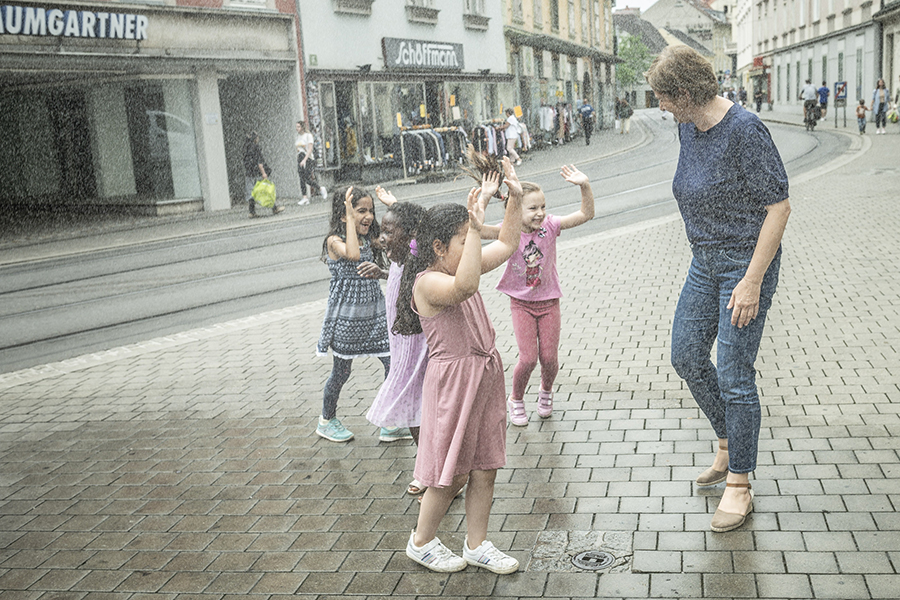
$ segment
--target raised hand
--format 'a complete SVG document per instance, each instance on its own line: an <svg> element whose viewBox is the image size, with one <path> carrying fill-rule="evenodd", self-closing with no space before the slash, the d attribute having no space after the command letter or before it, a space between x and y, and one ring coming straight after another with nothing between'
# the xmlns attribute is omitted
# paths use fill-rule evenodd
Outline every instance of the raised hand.
<svg viewBox="0 0 900 600"><path fill-rule="evenodd" d="M513 165L507 156L502 159L502 164L505 176L503 181L507 186L511 195L522 196L522 188L517 176Z"/></svg>
<svg viewBox="0 0 900 600"><path fill-rule="evenodd" d="M482 188L472 188L468 194L467 203L470 227L480 232L484 222L484 206L486 203L481 201Z"/></svg>
<svg viewBox="0 0 900 600"><path fill-rule="evenodd" d="M375 187L375 191L378 198L382 203L389 207L398 201L394 195L389 191L385 189L379 185Z"/></svg>
<svg viewBox="0 0 900 600"><path fill-rule="evenodd" d="M562 167L560 174L566 181L572 184L581 186L589 182L588 176L581 172L573 165L566 165Z"/></svg>
<svg viewBox="0 0 900 600"><path fill-rule="evenodd" d="M482 208L485 208L489 202L491 197L493 197L499 189L500 183L500 174L496 172L491 172L482 174L482 183L480 191L481 202L483 206Z"/></svg>
<svg viewBox="0 0 900 600"><path fill-rule="evenodd" d="M345 196L345 209L347 226L348 230L352 228L355 232L356 214L352 202L352 194L353 188L351 185L347 190Z"/></svg>

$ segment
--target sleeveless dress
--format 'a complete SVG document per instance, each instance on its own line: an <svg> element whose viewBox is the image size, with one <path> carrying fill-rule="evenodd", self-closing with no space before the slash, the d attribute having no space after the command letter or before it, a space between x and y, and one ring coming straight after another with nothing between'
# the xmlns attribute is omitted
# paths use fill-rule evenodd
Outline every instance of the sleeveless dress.
<svg viewBox="0 0 900 600"><path fill-rule="evenodd" d="M503 365L495 344L495 332L480 294L476 293L461 304L449 307L433 317L419 316L429 349L429 358L423 385L420 439L414 473L415 478L426 487L447 487L455 476L477 470L499 469L506 464L506 397Z"/></svg>
<svg viewBox="0 0 900 600"><path fill-rule="evenodd" d="M400 283L404 267L391 261L386 290L386 308L391 360L391 368L366 416L371 423L380 427L415 427L420 426L422 399L422 391L428 352L425 335L397 335L390 331L396 318Z"/></svg>
<svg viewBox="0 0 900 600"><path fill-rule="evenodd" d="M370 242L364 239L361 243L359 261L326 259L326 264L331 274L329 296L321 333L317 346L317 355L325 356L330 347L335 356L346 359L368 356L382 357L390 355L387 326L385 300L378 280L360 277L356 268L363 262L374 262L374 255Z"/></svg>

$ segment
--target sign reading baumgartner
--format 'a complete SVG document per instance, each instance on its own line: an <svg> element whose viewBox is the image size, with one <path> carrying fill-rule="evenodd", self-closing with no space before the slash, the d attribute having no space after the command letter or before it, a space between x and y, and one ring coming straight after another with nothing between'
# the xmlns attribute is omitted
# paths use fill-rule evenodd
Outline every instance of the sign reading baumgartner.
<svg viewBox="0 0 900 600"><path fill-rule="evenodd" d="M0 34L15 35L95 38L133 40L147 40L148 18L142 15L89 11L50 9L38 7L10 5L1 5L0 10Z"/></svg>
<svg viewBox="0 0 900 600"><path fill-rule="evenodd" d="M392 38L382 38L382 45L386 69L453 70L458 71L464 69L463 44Z"/></svg>

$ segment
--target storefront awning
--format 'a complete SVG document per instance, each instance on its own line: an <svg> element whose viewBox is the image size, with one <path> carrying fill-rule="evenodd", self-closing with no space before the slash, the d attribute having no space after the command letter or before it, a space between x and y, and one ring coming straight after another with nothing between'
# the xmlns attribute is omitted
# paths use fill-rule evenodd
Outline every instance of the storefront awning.
<svg viewBox="0 0 900 600"><path fill-rule="evenodd" d="M526 46L541 50L546 50L567 55L573 57L584 57L601 62L612 63L624 62L613 54L601 51L591 47L578 44L545 34L533 33L506 26L503 33L511 43L522 46Z"/></svg>

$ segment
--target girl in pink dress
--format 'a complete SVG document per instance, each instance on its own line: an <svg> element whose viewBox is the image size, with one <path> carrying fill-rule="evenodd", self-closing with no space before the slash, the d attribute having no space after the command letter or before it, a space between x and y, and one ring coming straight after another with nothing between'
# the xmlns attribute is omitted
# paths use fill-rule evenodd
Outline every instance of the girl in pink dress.
<svg viewBox="0 0 900 600"><path fill-rule="evenodd" d="M424 381L420 440L414 477L426 487L416 528L411 535L405 552L413 560L434 571L453 572L474 564L500 574L518 570L518 561L497 549L486 537L497 469L505 465L505 388L502 362L495 346L495 333L478 290L480 275L501 265L514 251L518 242L518 224L513 216L519 213L520 187L511 164L506 157L503 164L510 196L499 240L481 248L480 231L484 223L484 208L500 185L499 172L484 176L481 188L469 192L468 208L457 205L438 205L428 210L417 231L417 256L408 263L401 282L395 331L406 335L425 332L430 353ZM436 536L437 528L455 495L468 482L466 501L467 534L460 557L444 546Z"/></svg>
<svg viewBox="0 0 900 600"><path fill-rule="evenodd" d="M539 361L541 366L541 382L536 411L541 418L551 417L553 407L553 386L559 370L558 353L561 327L560 302L561 292L556 264L556 241L562 230L578 226L592 219L594 215L594 198L588 177L572 165L562 167L561 174L564 180L580 187L581 203L580 209L565 216L547 214L544 194L540 186L534 183L522 182L523 196L517 222L521 229L519 245L515 253L509 259L497 289L510 297L513 327L519 351L519 358L514 368L512 392L507 402L510 422L516 426L526 426L529 420L525 408L524 393L531 375ZM482 230L482 238L496 240L500 227L486 225Z"/></svg>

